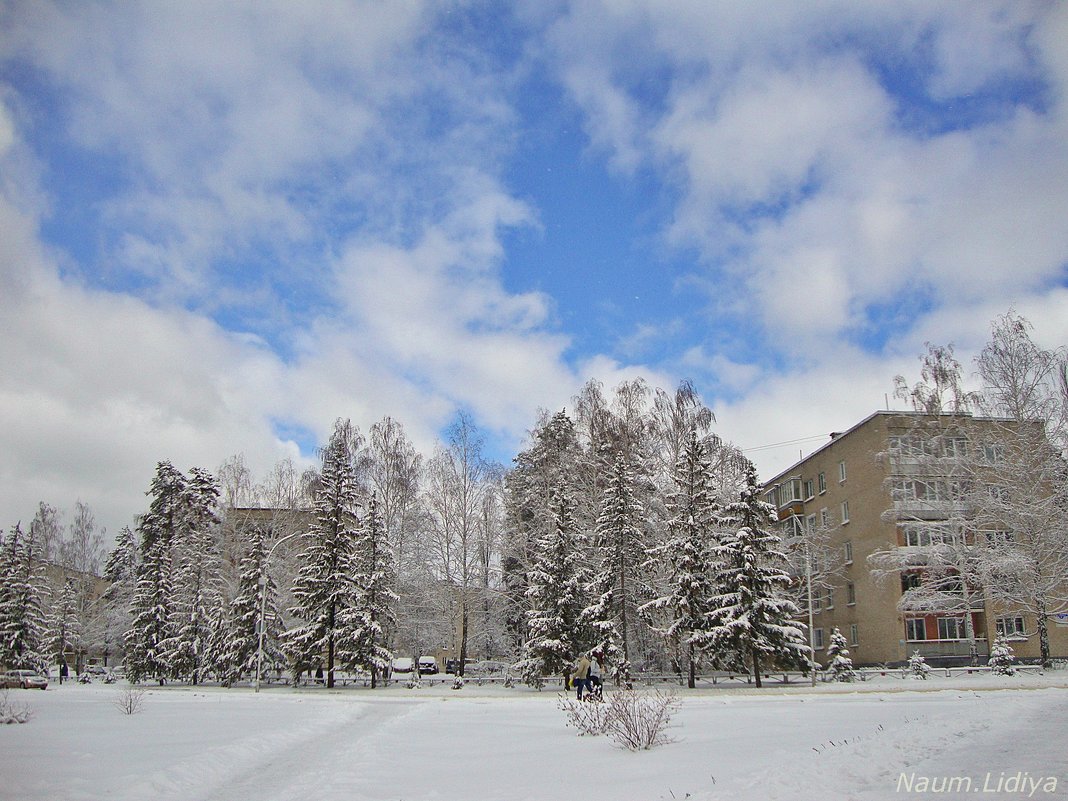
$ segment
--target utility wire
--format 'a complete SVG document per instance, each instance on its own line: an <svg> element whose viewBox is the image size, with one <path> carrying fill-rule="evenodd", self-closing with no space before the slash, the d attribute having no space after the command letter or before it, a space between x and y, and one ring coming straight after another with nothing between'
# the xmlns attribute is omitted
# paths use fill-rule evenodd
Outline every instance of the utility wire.
<svg viewBox="0 0 1068 801"><path fill-rule="evenodd" d="M806 437L748 448L740 449L744 453L748 453L756 451L760 451L774 448L826 439L829 437L825 434L819 434Z"/></svg>

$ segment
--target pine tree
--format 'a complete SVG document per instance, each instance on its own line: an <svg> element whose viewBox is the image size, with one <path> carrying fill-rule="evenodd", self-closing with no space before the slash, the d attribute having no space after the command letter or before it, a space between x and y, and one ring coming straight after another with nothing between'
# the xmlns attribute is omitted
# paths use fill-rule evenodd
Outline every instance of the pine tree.
<svg viewBox="0 0 1068 801"><path fill-rule="evenodd" d="M178 527L172 540L172 557L174 561L174 596L170 611L170 630L173 634L162 645L172 677L187 678L194 686L198 683L205 664L211 617L219 602L218 558L216 552L216 528L219 522L216 511L219 489L213 477L203 469L193 467L180 499L181 509Z"/></svg>
<svg viewBox="0 0 1068 801"><path fill-rule="evenodd" d="M1015 656L1011 647L1003 636L998 636L990 651L988 663L992 673L1000 675L1015 675L1015 670L1014 664Z"/></svg>
<svg viewBox="0 0 1068 801"><path fill-rule="evenodd" d="M77 590L73 579L68 578L49 617L46 638L46 652L49 658L60 666L60 681L67 672L66 654L69 648L77 648L81 638L80 623L77 607Z"/></svg>
<svg viewBox="0 0 1068 801"><path fill-rule="evenodd" d="M186 478L168 461L158 463L156 474L148 493L152 499L147 513L141 517L137 529L140 542L141 558L136 586L131 603L131 626L124 637L126 673L134 684L151 676L162 682L174 672L167 658L166 642L173 637L173 583L171 546L183 518Z"/></svg>
<svg viewBox="0 0 1068 801"><path fill-rule="evenodd" d="M298 673L322 664L325 655L328 688L334 685L334 664L340 650L354 647L349 638L351 622L344 613L354 605L354 585L348 571L352 568L354 547L359 521L357 515L359 506L356 474L348 441L350 425L339 420L323 455L323 467L314 504L316 519L303 536L302 564L294 583L293 592L296 604L289 612L305 623L286 631L283 644Z"/></svg>
<svg viewBox="0 0 1068 801"><path fill-rule="evenodd" d="M529 585L526 594L531 608L527 613L527 638L518 668L526 683L540 689L545 676L560 675L566 678L569 669L577 655L591 644L592 631L580 622L583 607L583 589L589 580L589 570L585 565L586 543L574 520L573 502L566 492L561 492L554 499L553 524L551 530L536 541L534 563L527 575Z"/></svg>
<svg viewBox="0 0 1068 801"><path fill-rule="evenodd" d="M639 622L638 609L640 598L648 596L648 584L642 570L645 559L642 525L645 510L639 499L631 469L623 452L619 451L608 474L596 531L596 546L600 556L599 567L588 588L595 600L583 611L583 620L593 626L597 643L596 647L614 667L617 682L629 685L631 678L630 649L632 630Z"/></svg>
<svg viewBox="0 0 1068 801"><path fill-rule="evenodd" d="M0 542L0 603L0 662L12 669L31 669L41 671L47 668L47 661L42 653L45 627L41 594L43 584L37 570L38 563L36 545L32 537L27 537L16 523L5 542Z"/></svg>
<svg viewBox="0 0 1068 801"><path fill-rule="evenodd" d="M926 680L930 669L925 660L917 649L908 660L908 666L909 674L912 678L916 678Z"/></svg>
<svg viewBox="0 0 1068 801"><path fill-rule="evenodd" d="M712 599L709 629L694 636L694 641L721 659L747 661L753 671L757 688L761 687L761 672L763 665L774 664L808 670L809 652L802 626L794 619L798 614L798 607L784 595L791 580L785 570L785 557L776 547L780 540L767 529L775 519L775 509L761 499L755 468L750 462L747 466L745 483L740 500L726 507L724 516L731 526L713 552L723 566L722 592Z"/></svg>
<svg viewBox="0 0 1068 801"><path fill-rule="evenodd" d="M718 542L719 510L711 480L711 470L705 446L694 427L679 456L673 475L674 490L668 499L667 506L671 516L668 524L669 536L663 544L651 550L651 556L666 563L670 570L666 594L643 606L643 610L658 610L667 614L668 624L658 631L670 641L682 646L687 656L689 689L695 688L697 653L696 641L710 628L710 599L717 594L716 577L720 571L712 553L713 546Z"/></svg>
<svg viewBox="0 0 1068 801"><path fill-rule="evenodd" d="M388 631L393 628L395 621L394 605L398 599L394 589L396 581L393 560L386 529L380 513L376 494L372 494L367 506L367 511L358 529L353 548L351 577L356 589L352 606L342 613L349 643L343 655L344 661L350 667L361 667L370 671L372 688L376 687L378 676L392 663L393 655L386 646Z"/></svg>
<svg viewBox="0 0 1068 801"><path fill-rule="evenodd" d="M285 659L281 646L281 616L277 607L277 589L266 565L266 553L263 530L257 526L251 529L248 551L241 560L239 581L237 592L226 613L216 613L216 619L221 622L221 631L213 639L214 661L220 680L228 686L250 675L255 676L258 649L261 602L265 610L264 618L263 661L264 669L279 668L284 664Z"/></svg>
<svg viewBox="0 0 1068 801"><path fill-rule="evenodd" d="M836 626L832 632L827 653L828 662L827 671L834 680L840 682L851 682L856 679L856 675L847 645L847 639Z"/></svg>
<svg viewBox="0 0 1068 801"><path fill-rule="evenodd" d="M106 664L112 647L121 644L124 633L129 630L131 621L130 612L132 599L136 588L140 554L137 541L132 530L124 526L119 533L115 548L109 555L104 568L104 577L109 583L102 596L104 618L104 655Z"/></svg>

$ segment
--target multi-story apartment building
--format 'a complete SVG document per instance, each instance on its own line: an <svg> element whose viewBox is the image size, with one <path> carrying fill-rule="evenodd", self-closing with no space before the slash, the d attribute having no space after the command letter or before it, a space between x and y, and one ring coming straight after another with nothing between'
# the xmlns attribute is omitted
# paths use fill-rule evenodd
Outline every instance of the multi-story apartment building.
<svg viewBox="0 0 1068 801"><path fill-rule="evenodd" d="M832 563L812 593L812 637L817 661L825 663L831 633L836 626L847 638L855 665L902 664L917 650L932 664L966 664L977 659L984 665L996 635L1007 635L1018 659L1036 659L1039 655L1035 619L1015 609L997 608L981 586L969 586L967 592L941 593L920 609L902 600L925 568L923 552L942 527L947 529L968 517L954 488L954 453L982 440L984 427L1003 426L1008 422L966 415L931 415L890 411L874 413L845 432L832 434L829 442L765 483L766 499L776 507L785 535L822 531L822 547L811 557ZM1049 628L1051 651L1056 658L1068 655L1068 620L1057 620ZM873 570L873 565L896 553L902 556L900 570ZM961 526L964 547L977 534Z"/></svg>

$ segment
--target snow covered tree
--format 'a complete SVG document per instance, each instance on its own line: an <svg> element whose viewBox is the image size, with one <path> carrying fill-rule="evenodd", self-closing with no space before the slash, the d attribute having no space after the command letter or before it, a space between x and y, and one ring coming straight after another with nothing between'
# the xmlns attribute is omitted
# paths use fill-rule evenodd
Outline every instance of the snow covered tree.
<svg viewBox="0 0 1068 801"><path fill-rule="evenodd" d="M0 542L0 663L12 669L44 670L48 665L43 653L45 626L41 595L43 584L38 571L39 560L35 542L32 537L25 535L16 523L6 540Z"/></svg>
<svg viewBox="0 0 1068 801"><path fill-rule="evenodd" d="M264 664L268 669L283 666L285 659L281 646L281 617L277 605L277 589L266 565L266 552L263 529L252 525L249 535L248 550L241 560L239 581L236 594L225 613L215 615L222 624L212 646L214 666L221 682L229 686L249 675L255 675L258 648L261 602L265 607L263 648Z"/></svg>
<svg viewBox="0 0 1068 801"><path fill-rule="evenodd" d="M827 653L828 663L826 670L833 680L839 682L851 682L856 679L856 675L847 645L847 639L836 626L832 632Z"/></svg>
<svg viewBox="0 0 1068 801"><path fill-rule="evenodd" d="M594 600L583 612L583 619L595 630L596 646L610 663L615 663L616 680L628 685L631 673L630 652L634 628L640 623L638 608L650 592L644 569L646 550L642 527L644 511L626 455L619 450L608 474L597 525L595 545L599 563L588 589Z"/></svg>
<svg viewBox="0 0 1068 801"><path fill-rule="evenodd" d="M711 470L706 446L694 426L679 455L674 472L674 490L668 498L667 507L671 516L668 525L669 535L665 543L651 550L652 555L665 561L670 567L668 593L644 605L641 610L657 610L666 614L669 623L658 631L672 642L683 647L686 658L689 688L695 688L697 652L695 636L709 629L710 600L717 594L716 578L720 567L713 557L712 549L718 542L720 522L719 508L711 481Z"/></svg>
<svg viewBox="0 0 1068 801"><path fill-rule="evenodd" d="M810 654L801 625L795 619L799 609L784 593L791 580L785 570L785 557L777 548L780 539L769 531L776 515L773 507L762 500L755 469L750 462L746 472L746 484L738 501L727 506L724 512L724 521L729 527L714 550L715 557L723 566L720 594L711 599L710 627L694 635L695 644L706 649L715 657L728 662L742 660L750 665L759 689L762 667L774 664L808 670Z"/></svg>
<svg viewBox="0 0 1068 801"><path fill-rule="evenodd" d="M349 572L352 568L353 550L358 528L359 490L351 445L353 429L349 421L338 420L330 440L323 453L323 465L314 502L315 521L303 535L302 564L294 582L293 592L295 606L289 611L304 623L287 630L283 636L283 644L296 670L302 673L326 662L327 687L334 687L334 669L339 650L351 647L345 612L354 604L353 583Z"/></svg>
<svg viewBox="0 0 1068 801"><path fill-rule="evenodd" d="M109 582L100 600L103 615L102 632L104 658L107 665L114 648L120 650L124 633L129 630L131 622L130 613L132 598L136 588L140 554L137 541L132 530L128 527L122 527L114 547L105 564L103 576Z"/></svg>
<svg viewBox="0 0 1068 801"><path fill-rule="evenodd" d="M67 653L68 649L78 649L81 637L81 629L77 606L77 592L74 578L68 578L47 620L46 641L46 652L49 658L60 666L60 681L68 673Z"/></svg>
<svg viewBox="0 0 1068 801"><path fill-rule="evenodd" d="M151 500L148 512L140 518L137 528L141 554L138 577L131 604L131 625L124 637L126 673L132 682L137 683L146 678L155 677L161 684L173 671L167 657L166 642L173 637L173 584L171 547L184 515L186 479L169 461L159 462L149 493Z"/></svg>
<svg viewBox="0 0 1068 801"><path fill-rule="evenodd" d="M1012 648L1004 638L1000 636L995 639L995 642L991 649L988 661L988 665L993 673L1000 675L1015 675L1015 669L1014 664L1015 658Z"/></svg>
<svg viewBox="0 0 1068 801"><path fill-rule="evenodd" d="M540 689L545 676L560 675L565 681L569 670L578 654L589 646L592 632L579 621L584 607L583 590L590 576L584 561L586 557L585 538L575 523L572 499L563 490L553 499L554 523L550 531L537 540L534 550L534 563L527 575L528 585L527 593L530 609L527 613L527 635L518 669L527 684Z"/></svg>
<svg viewBox="0 0 1068 801"><path fill-rule="evenodd" d="M366 513L357 530L351 560L351 579L354 585L354 596L352 604L342 612L348 632L348 643L343 654L343 660L348 665L370 670L372 688L376 687L378 678L391 664L393 655L387 646L388 636L395 623L395 603L399 599L394 590L396 579L392 554L376 494L372 493Z"/></svg>
<svg viewBox="0 0 1068 801"><path fill-rule="evenodd" d="M216 546L216 529L219 522L216 512L219 489L212 475L201 468L192 468L180 499L181 513L171 542L172 556L174 563L173 602L170 609L170 630L172 634L162 645L172 676L187 677L192 684L198 684L204 666L212 613L218 605L220 592Z"/></svg>
<svg viewBox="0 0 1068 801"><path fill-rule="evenodd" d="M580 530L589 531L596 516L581 506L587 492L583 476L583 452L578 440L574 424L566 412L560 411L540 421L532 433L531 446L516 455L514 467L505 478L505 499L506 529L502 560L504 590L507 601L507 624L509 636L518 648L524 648L529 639L528 622L537 597L529 594L530 572L534 568L540 541L554 534L559 510L556 503L564 496L570 500L570 516Z"/></svg>
<svg viewBox="0 0 1068 801"><path fill-rule="evenodd" d="M908 665L909 677L926 680L931 668L927 665L926 661L917 649L908 660Z"/></svg>

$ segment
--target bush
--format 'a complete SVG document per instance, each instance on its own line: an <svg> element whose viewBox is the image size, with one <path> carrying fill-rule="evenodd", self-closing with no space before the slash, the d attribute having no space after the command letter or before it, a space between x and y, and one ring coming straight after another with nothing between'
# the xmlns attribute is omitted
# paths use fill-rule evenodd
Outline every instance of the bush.
<svg viewBox="0 0 1068 801"><path fill-rule="evenodd" d="M675 693L657 691L642 693L632 690L622 690L612 694L607 702L609 708L606 732L618 746L631 750L645 750L674 741L666 735L672 717L681 704Z"/></svg>
<svg viewBox="0 0 1068 801"><path fill-rule="evenodd" d="M678 709L680 702L675 694L656 691L646 693L624 689L609 695L606 701L561 699L559 706L568 716L567 725L576 728L580 736L606 734L617 746L631 750L643 750L672 742L666 733L673 715Z"/></svg>
<svg viewBox="0 0 1068 801"><path fill-rule="evenodd" d="M34 716L32 711L24 702L14 702L10 700L8 690L4 689L0 695L0 724L20 724L28 722Z"/></svg>
<svg viewBox="0 0 1068 801"><path fill-rule="evenodd" d="M126 715L133 715L141 712L143 708L145 690L138 687L129 686L120 691L112 703L121 712Z"/></svg>

